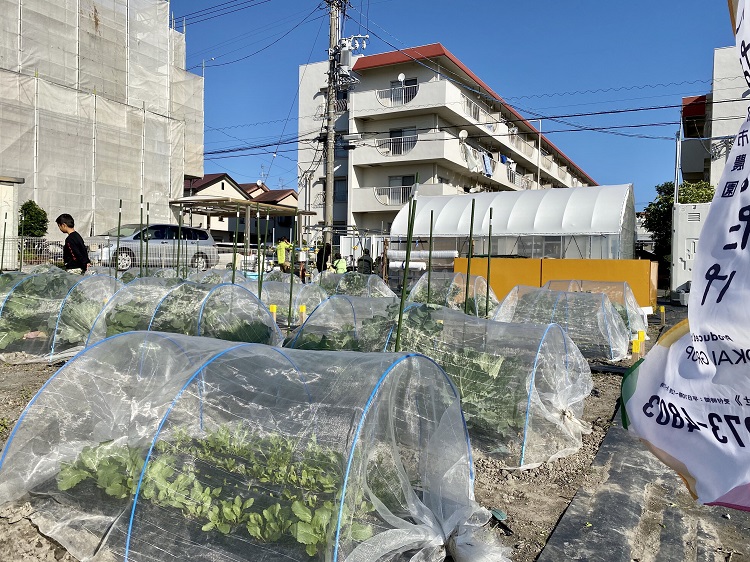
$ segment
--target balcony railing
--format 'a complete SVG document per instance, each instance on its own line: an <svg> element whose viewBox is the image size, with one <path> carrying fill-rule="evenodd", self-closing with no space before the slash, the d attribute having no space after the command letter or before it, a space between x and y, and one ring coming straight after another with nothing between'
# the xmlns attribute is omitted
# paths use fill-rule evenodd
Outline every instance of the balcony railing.
<svg viewBox="0 0 750 562"><path fill-rule="evenodd" d="M552 168L553 163L553 159L550 155L546 155L542 157L541 161L542 167L548 170Z"/></svg>
<svg viewBox="0 0 750 562"><path fill-rule="evenodd" d="M410 135L401 137L381 138L375 140L376 146L380 153L385 156L397 156L406 154L414 148L418 139L418 135Z"/></svg>
<svg viewBox="0 0 750 562"><path fill-rule="evenodd" d="M465 114L472 118L476 121L485 126L485 128L492 132L496 132L497 128L497 123L495 118L484 108L474 101L470 99L464 94L462 92L463 109Z"/></svg>
<svg viewBox="0 0 750 562"><path fill-rule="evenodd" d="M509 168L508 169L508 180L515 185L520 188L525 190L532 188L532 181L520 174Z"/></svg>
<svg viewBox="0 0 750 562"><path fill-rule="evenodd" d="M528 142L521 138L518 134L512 133L509 137L511 145L515 147L518 151L525 155L525 156L530 157L533 155L535 148L534 144Z"/></svg>
<svg viewBox="0 0 750 562"><path fill-rule="evenodd" d="M408 203L410 197L414 186L396 186L394 187L373 187L375 197L380 204L390 206L402 206Z"/></svg>
<svg viewBox="0 0 750 562"><path fill-rule="evenodd" d="M385 107L396 107L405 105L412 101L418 93L419 85L409 85L405 86L395 87L380 90L376 90L376 95L379 102Z"/></svg>

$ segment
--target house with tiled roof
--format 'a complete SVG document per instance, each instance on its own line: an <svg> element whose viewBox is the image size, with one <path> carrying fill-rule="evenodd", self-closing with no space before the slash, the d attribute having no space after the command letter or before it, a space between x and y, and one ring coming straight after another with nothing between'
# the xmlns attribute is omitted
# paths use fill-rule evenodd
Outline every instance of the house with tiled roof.
<svg viewBox="0 0 750 562"><path fill-rule="evenodd" d="M215 173L184 181L184 197L214 199L223 198L245 202L247 201L286 206L297 209L297 192L291 189L271 190L261 181L243 184L237 183L228 173ZM235 217L213 217L196 213L189 213L185 218L185 224L208 229L217 242L232 242L235 230ZM261 241L267 231L269 241L277 239L281 236L291 237L292 217L270 217L266 226L266 217L261 215L260 224ZM250 226L250 244L257 245L257 221L253 220ZM242 215L239 225L236 229L238 233L238 243L244 243L245 219Z"/></svg>

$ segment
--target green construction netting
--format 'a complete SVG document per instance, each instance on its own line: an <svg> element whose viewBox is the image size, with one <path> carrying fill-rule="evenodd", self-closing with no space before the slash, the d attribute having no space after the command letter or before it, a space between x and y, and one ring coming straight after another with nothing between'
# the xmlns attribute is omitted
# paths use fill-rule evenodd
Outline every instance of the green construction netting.
<svg viewBox="0 0 750 562"><path fill-rule="evenodd" d="M413 286L408 297L408 301L431 304L435 304L484 318L491 317L499 302L491 287L489 287L485 278L481 276L467 276L463 273L447 272L429 272L422 275ZM468 285L468 301L467 298L467 283Z"/></svg>
<svg viewBox="0 0 750 562"><path fill-rule="evenodd" d="M617 361L627 357L630 338L630 333L618 312L604 293L597 293L554 291L544 288L519 285L511 290L496 310L494 320L506 322L529 323L546 323L553 322L559 324L576 344L585 358L594 360Z"/></svg>
<svg viewBox="0 0 750 562"><path fill-rule="evenodd" d="M0 461L0 502L30 502L34 524L80 560L184 561L201 562L344 560L351 562L402 560L506 561L503 548L482 541L490 538L483 526L491 515L473 501L473 473L471 451L456 389L440 367L423 355L310 352L152 332L131 332L109 338L85 350L61 368L28 404L8 439Z"/></svg>
<svg viewBox="0 0 750 562"><path fill-rule="evenodd" d="M496 322L435 305L411 304L405 308L401 329L400 350L422 353L432 358L449 374L460 391L463 407L474 447L483 453L499 458L508 467L529 467L577 452L588 429L582 420L584 399L592 389L591 369L576 346L558 325L516 324ZM394 351L398 330L399 300L332 296L316 308L304 324L287 339L285 346L299 349L373 351Z"/></svg>

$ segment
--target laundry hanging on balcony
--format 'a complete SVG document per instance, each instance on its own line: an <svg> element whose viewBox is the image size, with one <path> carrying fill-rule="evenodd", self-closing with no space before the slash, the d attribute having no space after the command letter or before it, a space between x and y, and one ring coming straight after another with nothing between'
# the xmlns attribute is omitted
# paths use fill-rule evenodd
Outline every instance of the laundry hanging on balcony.
<svg viewBox="0 0 750 562"><path fill-rule="evenodd" d="M482 153L482 158L484 173L487 177L491 177L493 172L492 163L492 159L490 155L486 153Z"/></svg>
<svg viewBox="0 0 750 562"><path fill-rule="evenodd" d="M464 151L465 159L467 163L467 167L470 172L479 172L480 170L479 164L472 148L464 144Z"/></svg>

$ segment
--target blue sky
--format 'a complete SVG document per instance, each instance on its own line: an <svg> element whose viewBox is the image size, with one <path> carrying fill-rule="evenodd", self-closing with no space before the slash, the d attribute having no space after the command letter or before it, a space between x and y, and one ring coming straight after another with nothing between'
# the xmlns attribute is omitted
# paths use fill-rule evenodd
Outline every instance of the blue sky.
<svg viewBox="0 0 750 562"><path fill-rule="evenodd" d="M638 211L655 197L654 186L674 178L675 141L681 97L710 92L714 48L734 44L728 11L724 0L645 1L541 0L537 2L418 0L351 0L343 35L371 34L365 55L440 42L529 120L539 116L562 118L565 123L543 119L542 129L548 138L600 184L634 183ZM328 20L324 2L313 0L172 0L171 9L179 30L186 16L187 66L205 77L205 148L207 152L237 147L259 147L230 158L206 155L205 173L226 172L242 184L264 177L269 188L297 188L296 145L282 142L296 136L298 65L325 59L328 42ZM579 128L608 128L608 132L575 130ZM609 112L601 115L579 116L591 112Z"/></svg>

